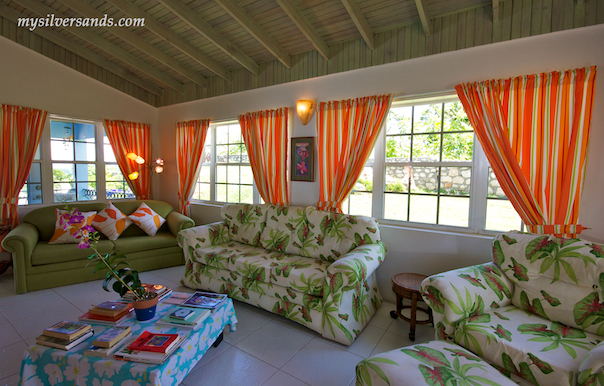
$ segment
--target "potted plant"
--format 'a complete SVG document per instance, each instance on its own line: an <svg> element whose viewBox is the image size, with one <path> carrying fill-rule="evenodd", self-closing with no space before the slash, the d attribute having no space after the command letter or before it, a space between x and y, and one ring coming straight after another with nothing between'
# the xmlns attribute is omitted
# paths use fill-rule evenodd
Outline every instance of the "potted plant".
<svg viewBox="0 0 604 386"><path fill-rule="evenodd" d="M132 304L136 314L136 318L140 321L148 320L154 317L158 300L157 293L147 291L140 281L138 272L131 267L126 256L122 254L116 254L115 251L105 254L101 254L96 247L100 236L96 230L90 225L81 225L84 219L84 217L78 209L70 209L66 206L68 213L62 216L59 222L61 227L66 231L71 229L75 229L73 236L77 239L81 239L78 245L78 249L92 249L93 254L87 258L92 261L89 264L96 262L93 273L106 269L107 271L105 279L103 283L103 289L108 292L110 291L108 287L113 280L112 289L122 297L128 292L133 293L133 299Z"/></svg>

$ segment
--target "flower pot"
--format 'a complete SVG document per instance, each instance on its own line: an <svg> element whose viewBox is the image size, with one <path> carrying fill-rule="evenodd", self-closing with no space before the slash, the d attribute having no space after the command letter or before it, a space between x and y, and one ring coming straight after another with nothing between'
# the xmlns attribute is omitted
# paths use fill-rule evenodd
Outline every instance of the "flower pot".
<svg viewBox="0 0 604 386"><path fill-rule="evenodd" d="M139 301L133 300L132 305L135 311L136 319L140 321L144 321L152 319L155 315L156 311L156 307L158 303L158 298L157 294L152 294L156 296L150 299Z"/></svg>

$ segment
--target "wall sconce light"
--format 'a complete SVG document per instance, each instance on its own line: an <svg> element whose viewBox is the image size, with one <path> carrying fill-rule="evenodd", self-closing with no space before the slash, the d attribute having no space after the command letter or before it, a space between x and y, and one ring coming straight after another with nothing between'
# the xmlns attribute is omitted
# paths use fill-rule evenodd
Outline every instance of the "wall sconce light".
<svg viewBox="0 0 604 386"><path fill-rule="evenodd" d="M310 100L299 100L296 104L297 113L300 120L303 125L306 125L309 121L312 115L313 111L314 102Z"/></svg>
<svg viewBox="0 0 604 386"><path fill-rule="evenodd" d="M129 174L128 177L131 180L136 180L139 176L139 172L147 167L151 171L153 171L158 174L160 174L163 172L164 160L158 157L155 161L155 167L152 168L152 165L146 165L145 166L146 162L143 157L139 156L132 152L126 154L128 159L135 161L138 165L145 165L140 168L139 171L135 171Z"/></svg>

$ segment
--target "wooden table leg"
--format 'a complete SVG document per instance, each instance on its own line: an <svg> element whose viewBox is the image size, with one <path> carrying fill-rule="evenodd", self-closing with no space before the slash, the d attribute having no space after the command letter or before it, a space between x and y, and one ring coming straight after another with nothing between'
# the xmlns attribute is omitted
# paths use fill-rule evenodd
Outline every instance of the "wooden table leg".
<svg viewBox="0 0 604 386"><path fill-rule="evenodd" d="M412 295L411 302L410 326L410 330L409 337L411 341L415 341L416 316L417 306L417 293L414 292Z"/></svg>

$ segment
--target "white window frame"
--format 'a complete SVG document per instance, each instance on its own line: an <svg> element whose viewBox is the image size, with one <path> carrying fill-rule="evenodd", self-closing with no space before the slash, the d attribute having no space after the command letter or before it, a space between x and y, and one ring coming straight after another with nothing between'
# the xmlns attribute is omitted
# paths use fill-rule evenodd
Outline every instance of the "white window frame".
<svg viewBox="0 0 604 386"><path fill-rule="evenodd" d="M209 164L203 162L201 166L210 166L210 200L204 200L192 198L191 202L207 204L214 204L223 205L227 203L216 199L216 188L217 184L224 184L217 182L216 171L218 165L223 165L216 162L216 137L217 139L216 131L222 126L239 125L239 121L236 119L230 119L212 122L207 130L211 130L210 143L211 155ZM261 204L261 198L254 180L252 184L253 192L253 204ZM245 163L230 163L225 165L236 166L245 166L252 165ZM198 180L201 173L201 167L195 181L195 190L197 190L198 184L201 184ZM204 144L204 150L201 159L205 158L206 147L208 144Z"/></svg>

